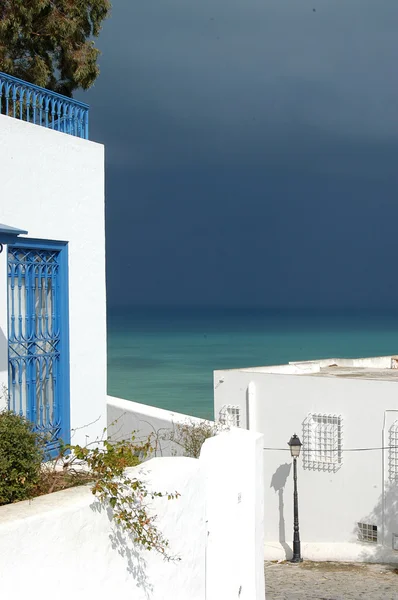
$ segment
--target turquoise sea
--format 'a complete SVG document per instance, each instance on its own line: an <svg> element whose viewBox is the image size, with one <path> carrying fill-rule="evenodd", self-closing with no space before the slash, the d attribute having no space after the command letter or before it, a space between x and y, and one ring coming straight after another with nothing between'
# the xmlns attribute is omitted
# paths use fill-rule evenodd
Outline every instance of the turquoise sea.
<svg viewBox="0 0 398 600"><path fill-rule="evenodd" d="M184 308L128 309L109 309L108 316L108 392L112 395L193 415L209 418L213 416L213 393L212 370L286 363L290 361L330 357L353 357L398 354L398 312L386 311L288 311L245 309Z"/></svg>

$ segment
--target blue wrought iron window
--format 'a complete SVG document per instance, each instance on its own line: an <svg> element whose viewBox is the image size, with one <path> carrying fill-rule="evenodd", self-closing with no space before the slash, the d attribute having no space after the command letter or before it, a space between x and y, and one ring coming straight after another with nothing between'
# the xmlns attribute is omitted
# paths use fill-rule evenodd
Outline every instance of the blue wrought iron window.
<svg viewBox="0 0 398 600"><path fill-rule="evenodd" d="M67 444L70 438L69 395L68 306L67 250L67 244L26 239L18 241L18 245L8 245L8 334L9 368L9 403L12 410L33 422L36 430L46 436L48 453L53 454L57 451L60 438Z"/></svg>

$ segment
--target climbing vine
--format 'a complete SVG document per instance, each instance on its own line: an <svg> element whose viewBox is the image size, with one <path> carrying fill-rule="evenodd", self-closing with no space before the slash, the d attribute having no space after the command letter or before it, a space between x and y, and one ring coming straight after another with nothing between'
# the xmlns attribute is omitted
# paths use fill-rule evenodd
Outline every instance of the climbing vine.
<svg viewBox="0 0 398 600"><path fill-rule="evenodd" d="M128 467L136 467L154 453L153 435L140 442L134 432L128 440L116 441L106 435L107 429L103 430L103 438L88 446L61 444L58 456L52 460L46 460L45 448L47 439L34 431L33 424L22 416L6 410L0 412L0 505L28 499L72 487L89 484L93 493L104 508L111 508L113 518L117 525L131 536L132 540L147 550L157 551L167 560L179 560L169 552L169 543L158 527L156 521L156 515L152 514L150 500L166 497L170 500L178 498L179 492L161 492L150 490L138 470L129 471Z"/></svg>
<svg viewBox="0 0 398 600"><path fill-rule="evenodd" d="M138 465L154 452L151 436L143 441L138 441L134 432L130 439L116 442L108 438L104 438L94 446L66 445L62 447L60 455L63 459L63 469L78 473L83 471L89 477L92 492L98 499L104 507L111 507L114 521L125 531L132 536L133 541L149 551L154 550L158 552L167 560L179 560L169 552L169 543L156 524L156 515L150 514L149 501L156 498L167 497L169 501L178 498L179 492L166 493L149 490L145 481L139 477L136 470L132 476L127 469ZM80 465L76 470L76 463Z"/></svg>

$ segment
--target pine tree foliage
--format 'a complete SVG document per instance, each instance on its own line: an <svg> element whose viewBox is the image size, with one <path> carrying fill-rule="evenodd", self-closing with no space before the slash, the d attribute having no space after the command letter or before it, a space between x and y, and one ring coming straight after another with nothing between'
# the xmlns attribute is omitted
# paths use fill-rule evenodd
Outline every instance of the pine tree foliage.
<svg viewBox="0 0 398 600"><path fill-rule="evenodd" d="M0 70L29 82L71 97L75 89L88 89L100 74L97 62L99 51L95 46L93 39L99 35L103 21L110 14L110 0L0 0Z"/></svg>

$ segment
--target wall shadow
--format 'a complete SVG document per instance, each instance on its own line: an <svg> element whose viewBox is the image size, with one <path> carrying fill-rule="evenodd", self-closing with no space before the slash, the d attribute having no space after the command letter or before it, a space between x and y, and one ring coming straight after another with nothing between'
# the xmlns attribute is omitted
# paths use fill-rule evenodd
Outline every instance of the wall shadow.
<svg viewBox="0 0 398 600"><path fill-rule="evenodd" d="M398 485L394 482L386 482L386 486L384 492L384 501L382 493L379 498L377 503L371 512L366 515L362 515L358 522L377 526L377 532L378 544L363 542L363 549L360 555L360 560L367 562L376 562L385 563L387 558L388 562L398 563L398 551L393 549L393 538L394 534L398 537ZM356 523L353 532L356 536L358 533L358 528Z"/></svg>
<svg viewBox="0 0 398 600"><path fill-rule="evenodd" d="M285 553L286 560L292 556L292 548L286 541L286 530L284 514L284 489L291 470L291 463L285 463L280 465L272 476L271 480L270 487L274 488L275 492L278 493L279 526L279 541Z"/></svg>
<svg viewBox="0 0 398 600"><path fill-rule="evenodd" d="M90 507L93 512L102 513L105 511L110 524L111 530L109 537L112 549L118 553L126 562L126 567L127 571L134 579L136 587L143 591L147 600L151 598L154 590L153 586L150 582L146 571L147 563L137 545L133 542L132 537L117 524L113 518L113 510L109 507L105 508L99 501L91 503Z"/></svg>

